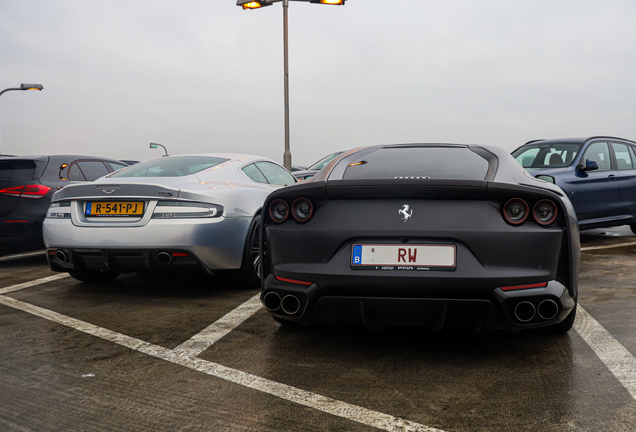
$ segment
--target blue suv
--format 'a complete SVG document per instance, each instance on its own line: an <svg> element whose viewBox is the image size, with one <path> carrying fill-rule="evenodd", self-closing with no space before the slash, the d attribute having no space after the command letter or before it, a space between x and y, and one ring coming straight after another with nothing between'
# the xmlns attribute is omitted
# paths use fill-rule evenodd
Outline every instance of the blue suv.
<svg viewBox="0 0 636 432"><path fill-rule="evenodd" d="M555 184L562 188L571 201L575 209L581 230L603 227L627 225L636 233L636 142L607 136L596 136L588 138L551 139L530 141L512 152L512 156L529 172L535 177Z"/></svg>

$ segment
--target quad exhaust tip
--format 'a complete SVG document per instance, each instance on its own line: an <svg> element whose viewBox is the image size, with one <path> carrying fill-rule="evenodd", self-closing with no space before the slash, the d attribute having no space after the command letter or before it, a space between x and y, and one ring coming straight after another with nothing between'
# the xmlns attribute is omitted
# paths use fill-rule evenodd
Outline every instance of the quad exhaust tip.
<svg viewBox="0 0 636 432"><path fill-rule="evenodd" d="M266 309L270 311L276 311L280 308L281 304L281 299L280 295L275 292L271 291L265 295L263 299L263 303Z"/></svg>
<svg viewBox="0 0 636 432"><path fill-rule="evenodd" d="M300 301L296 296L292 295L287 295L282 299L281 306L284 312L290 315L294 315L299 311L301 306Z"/></svg>
<svg viewBox="0 0 636 432"><path fill-rule="evenodd" d="M559 311L559 308L556 302L550 299L546 299L539 303L538 308L538 313L541 318L545 320L550 320L556 317Z"/></svg>
<svg viewBox="0 0 636 432"><path fill-rule="evenodd" d="M172 263L173 259L172 255L168 252L162 251L157 254L157 260L162 264L167 265L171 263Z"/></svg>
<svg viewBox="0 0 636 432"><path fill-rule="evenodd" d="M68 258L67 253L61 250L57 250L55 254L56 259L61 262L64 263L68 261Z"/></svg>
<svg viewBox="0 0 636 432"><path fill-rule="evenodd" d="M536 312L536 308L531 302L527 301L523 301L518 303L515 307L514 312L515 317L521 322L528 322L532 320L535 316Z"/></svg>

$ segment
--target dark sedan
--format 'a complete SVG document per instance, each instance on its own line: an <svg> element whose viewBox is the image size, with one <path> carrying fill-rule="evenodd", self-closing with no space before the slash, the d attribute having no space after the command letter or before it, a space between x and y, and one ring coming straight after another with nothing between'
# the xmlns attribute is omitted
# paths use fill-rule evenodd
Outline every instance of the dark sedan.
<svg viewBox="0 0 636 432"><path fill-rule="evenodd" d="M262 239L263 273L262 302L274 319L281 323L328 323L336 326L358 324L374 329L393 325L424 326L437 330L447 327L466 327L476 332L483 328L505 328L513 332L545 326L554 332L567 332L575 320L580 253L577 219L570 202L558 186L530 177L508 152L497 147L470 145L413 144L367 147L348 151L330 162L319 174L308 180L272 193L264 205Z"/></svg>
<svg viewBox="0 0 636 432"><path fill-rule="evenodd" d="M125 167L127 165L118 160L88 156L68 155L57 155L53 156L22 156L0 157L0 255L4 254L44 248L42 233L42 224L54 192L73 182L81 182L92 181L109 173Z"/></svg>
<svg viewBox="0 0 636 432"><path fill-rule="evenodd" d="M636 142L614 137L598 136L589 138L571 139L553 139L532 141L517 149L512 154L521 165L535 177L556 184L564 190L574 206L579 222L581 230L594 228L627 225L636 233Z"/></svg>

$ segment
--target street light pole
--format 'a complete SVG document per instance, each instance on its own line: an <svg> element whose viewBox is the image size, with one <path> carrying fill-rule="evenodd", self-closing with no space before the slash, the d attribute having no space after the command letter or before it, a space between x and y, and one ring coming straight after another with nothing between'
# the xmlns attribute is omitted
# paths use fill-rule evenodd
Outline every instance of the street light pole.
<svg viewBox="0 0 636 432"><path fill-rule="evenodd" d="M284 106L285 128L285 150L283 156L283 164L286 169L291 171L292 167L292 157L290 149L289 112L289 82L288 59L288 12L289 0L237 0L237 5L244 9L256 9L267 6L271 6L273 3L282 1L283 11L284 62ZM312 3L331 5L344 5L346 0L292 0L295 1L302 1Z"/></svg>
<svg viewBox="0 0 636 432"><path fill-rule="evenodd" d="M27 84L21 83L20 87L12 88L7 88L1 91L0 92L0 96L6 92L11 91L37 90L39 91L43 90L43 86L40 84ZM0 149L0 155L2 154L1 150L1 146ZM1 135L0 137L0 145L1 143Z"/></svg>
<svg viewBox="0 0 636 432"><path fill-rule="evenodd" d="M158 147L159 146L163 148L165 152L165 155L162 155L162 157L167 157L168 155L168 153L166 148L164 145L156 143L152 143L151 141L149 148L153 149Z"/></svg>
<svg viewBox="0 0 636 432"><path fill-rule="evenodd" d="M283 0L283 16L284 50L284 105L285 127L285 149L283 157L283 164L286 169L291 172L292 168L292 157L290 149L290 137L289 114L289 82L288 59L288 0Z"/></svg>

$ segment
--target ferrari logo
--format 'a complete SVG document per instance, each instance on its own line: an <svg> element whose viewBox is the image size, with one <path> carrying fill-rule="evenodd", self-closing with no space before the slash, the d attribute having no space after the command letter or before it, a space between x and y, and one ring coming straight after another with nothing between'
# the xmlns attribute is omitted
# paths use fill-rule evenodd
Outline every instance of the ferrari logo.
<svg viewBox="0 0 636 432"><path fill-rule="evenodd" d="M404 204L402 208L398 210L398 214L402 216L401 217L404 222L408 221L408 219L412 217L413 211L408 204Z"/></svg>

